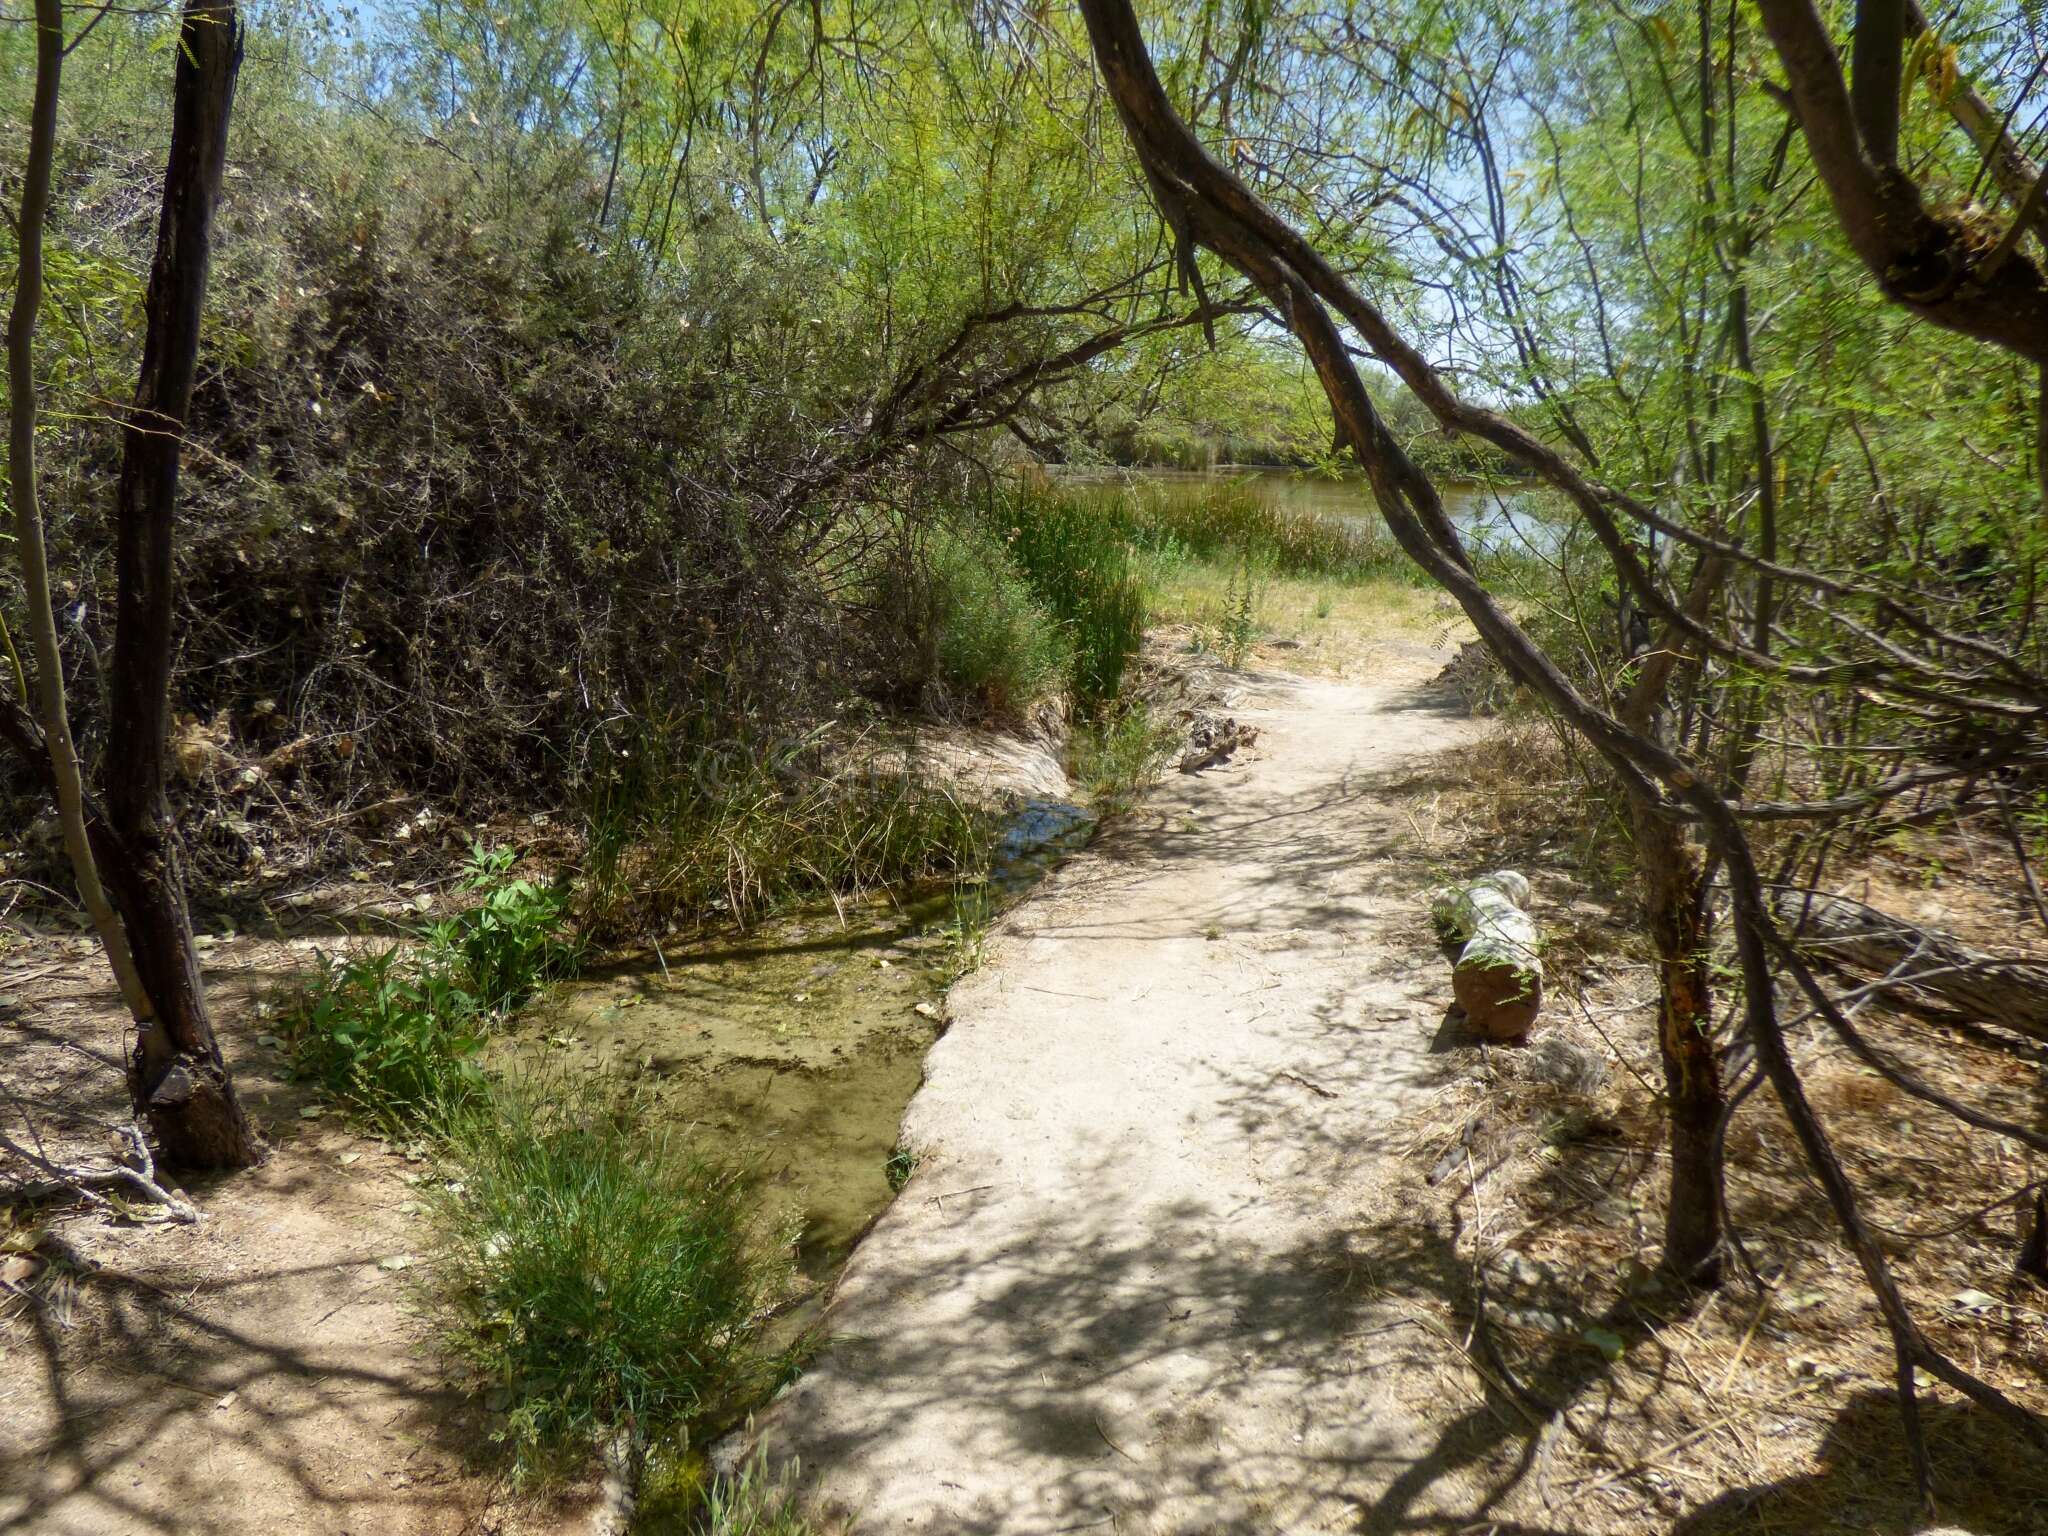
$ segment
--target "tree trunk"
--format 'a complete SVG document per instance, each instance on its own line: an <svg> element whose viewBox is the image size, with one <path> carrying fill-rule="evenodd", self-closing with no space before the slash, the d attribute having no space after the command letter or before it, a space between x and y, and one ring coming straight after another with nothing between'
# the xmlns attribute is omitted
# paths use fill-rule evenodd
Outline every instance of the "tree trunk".
<svg viewBox="0 0 2048 1536"><path fill-rule="evenodd" d="M1897 991L1919 991L1979 1019L2048 1042L2048 962L1995 956L1972 948L1943 931L1921 927L1849 898L1789 889L1776 892L1772 906L1782 926L1810 955L1835 965L1886 973Z"/></svg>
<svg viewBox="0 0 2048 1536"><path fill-rule="evenodd" d="M1432 920L1441 942L1457 951L1453 969L1453 993L1474 1032L1495 1040L1518 1040L1525 1036L1540 1012L1543 993L1540 928L1528 910L1530 883L1518 872L1502 870L1435 894L1431 907Z"/></svg>
<svg viewBox="0 0 2048 1536"><path fill-rule="evenodd" d="M1641 869L1646 928L1656 950L1659 986L1657 1029L1665 1079L1671 1137L1671 1174L1664 1237L1664 1264L1670 1272L1696 1285L1715 1285L1720 1280L1723 1233L1723 1163L1719 1136L1726 1099L1711 1030L1712 995L1708 965L1709 924L1702 854L1678 825L1631 797L1634 840Z"/></svg>
<svg viewBox="0 0 2048 1536"><path fill-rule="evenodd" d="M130 1090L170 1164L201 1168L245 1167L258 1158L257 1144L234 1092L211 1028L188 916L182 865L166 797L168 698L173 642L173 539L183 432L191 402L210 254L210 226L224 171L227 129L241 53L241 32L233 0L186 0L174 81L173 121L157 247L148 286L142 373L125 425L123 458L116 496L117 617L109 705L106 798L113 833L125 857L107 872L126 924L136 967L155 1009L130 1058Z"/></svg>
<svg viewBox="0 0 2048 1536"><path fill-rule="evenodd" d="M16 552L22 571L35 672L34 693L26 677L19 679L25 708L38 710L42 739L23 745L44 759L33 767L46 778L57 805L64 843L81 899L98 934L127 1007L138 1022L149 1019L152 1007L133 964L124 930L101 881L87 824L83 776L70 728L61 653L53 606L39 493L36 446L38 407L33 344L43 289L43 248L53 166L63 47L62 7L58 0L37 0L34 15L36 30L36 82L17 231L17 284L6 338L10 399L8 481L15 518Z"/></svg>
<svg viewBox="0 0 2048 1536"><path fill-rule="evenodd" d="M1708 959L1712 923L1707 900L1704 853L1683 825L1662 814L1642 794L1629 794L1632 840L1639 863L1645 928L1657 955L1659 1052L1665 1079L1672 1154L1662 1260L1668 1271L1696 1285L1715 1286L1720 1280L1725 1206L1721 1127L1726 1095L1711 1030L1713 997ZM1667 700L1672 681L1687 653L1680 636L1667 627L1648 648L1632 648L1635 678L1623 701L1621 719L1646 738L1664 744L1670 735ZM1704 622L1730 573L1725 561L1702 558L1689 581L1683 612L1694 623Z"/></svg>

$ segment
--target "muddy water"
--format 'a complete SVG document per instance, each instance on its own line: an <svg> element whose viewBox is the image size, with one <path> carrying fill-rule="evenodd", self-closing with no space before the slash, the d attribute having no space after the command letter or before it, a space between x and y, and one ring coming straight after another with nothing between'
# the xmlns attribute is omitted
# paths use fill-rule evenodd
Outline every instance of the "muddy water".
<svg viewBox="0 0 2048 1536"><path fill-rule="evenodd" d="M923 1057L942 1027L944 992L985 917L1014 899L1090 835L1092 817L1064 802L1030 801L1007 821L986 883L827 907L589 972L528 1017L528 1025L503 1048L514 1056L546 1054L557 1068L617 1074L635 1080L710 1153L753 1170L769 1216L796 1229L798 1265L808 1280L824 1282L892 1195L890 1163L902 1114L921 1079Z"/></svg>

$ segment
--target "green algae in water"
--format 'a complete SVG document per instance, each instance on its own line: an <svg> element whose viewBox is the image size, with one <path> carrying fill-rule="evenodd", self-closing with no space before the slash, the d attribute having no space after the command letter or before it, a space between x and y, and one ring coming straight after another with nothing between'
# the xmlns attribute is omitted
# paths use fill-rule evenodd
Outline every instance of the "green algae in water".
<svg viewBox="0 0 2048 1536"><path fill-rule="evenodd" d="M951 907L944 897L899 910L872 903L846 913L810 913L749 932L599 969L559 991L520 1036L499 1048L510 1062L543 1050L574 1069L615 1073L648 1086L656 1111L683 1124L706 1152L753 1170L769 1216L797 1227L799 1265L812 1280L823 1280L893 1194L885 1172L905 1106L921 1080L923 1056L939 1031L939 1000L949 972L950 944L929 931Z"/></svg>
<svg viewBox="0 0 2048 1536"><path fill-rule="evenodd" d="M767 1216L796 1230L798 1268L813 1285L824 1284L901 1184L890 1175L903 1111L922 1080L924 1056L940 1031L943 991L955 972L962 916L984 917L1013 902L1067 854L1086 843L1094 819L1076 806L1028 800L1008 819L985 884L927 891L899 902L879 897L808 911L740 933L717 936L591 970L529 1015L519 1034L494 1047L494 1063L510 1067L544 1053L556 1068L613 1073L649 1088L656 1111L683 1125L704 1152L753 1171Z"/></svg>

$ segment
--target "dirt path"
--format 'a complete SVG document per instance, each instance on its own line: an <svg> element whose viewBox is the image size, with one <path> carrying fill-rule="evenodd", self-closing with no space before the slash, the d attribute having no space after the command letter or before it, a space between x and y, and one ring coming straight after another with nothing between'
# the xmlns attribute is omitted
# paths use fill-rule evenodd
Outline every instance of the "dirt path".
<svg viewBox="0 0 2048 1536"><path fill-rule="evenodd" d="M1378 1294L1368 1230L1386 1207L1395 1151L1418 1132L1413 1115L1458 1058L1432 1054L1448 989L1422 910L1406 820L1376 785L1476 730L1426 687L1432 663L1416 655L1370 685L1253 674L1231 712L1264 733L1253 752L1198 778L1171 774L1137 822L1104 839L1001 927L981 969L953 992L951 1029L933 1050L903 1135L924 1157L907 1189L851 1260L828 1321L839 1342L763 1419L775 1453L796 1453L821 1503L857 1518L860 1531L973 1533L1298 1531L1373 1528L1397 1504L1410 1516L1451 1490L1431 1468L1441 1453L1410 1411L1423 1353L1443 1353Z"/></svg>

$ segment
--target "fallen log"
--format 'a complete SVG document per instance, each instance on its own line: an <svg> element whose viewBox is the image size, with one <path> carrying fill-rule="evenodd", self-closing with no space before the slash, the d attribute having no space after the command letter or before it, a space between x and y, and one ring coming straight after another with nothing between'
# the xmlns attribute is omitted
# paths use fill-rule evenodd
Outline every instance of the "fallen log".
<svg viewBox="0 0 2048 1536"><path fill-rule="evenodd" d="M1463 885L1443 888L1432 899L1431 915L1440 939L1457 953L1453 963L1453 994L1473 1030L1495 1040L1516 1040L1525 1035L1537 1017L1542 1002L1541 935L1538 924L1525 908L1531 894L1528 880L1517 872L1503 869Z"/></svg>
<svg viewBox="0 0 2048 1536"><path fill-rule="evenodd" d="M1853 899L1789 889L1776 892L1774 903L1779 922L1807 953L1834 965L1887 974L1898 972L1889 986L1922 992L1984 1023L1999 1025L2048 1042L2048 963L1997 957L1967 946L1950 934L1912 924Z"/></svg>

